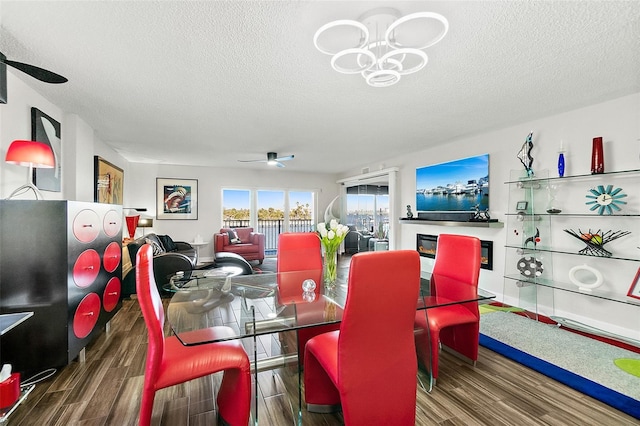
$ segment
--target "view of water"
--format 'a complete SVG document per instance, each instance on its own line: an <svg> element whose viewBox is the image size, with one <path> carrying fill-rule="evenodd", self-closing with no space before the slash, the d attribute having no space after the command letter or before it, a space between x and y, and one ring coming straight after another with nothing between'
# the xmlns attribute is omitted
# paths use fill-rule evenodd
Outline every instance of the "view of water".
<svg viewBox="0 0 640 426"><path fill-rule="evenodd" d="M416 211L471 211L475 210L475 206L479 203L481 212L489 208L489 197L481 193L473 194L449 194L445 195L441 194L428 194L416 193Z"/></svg>

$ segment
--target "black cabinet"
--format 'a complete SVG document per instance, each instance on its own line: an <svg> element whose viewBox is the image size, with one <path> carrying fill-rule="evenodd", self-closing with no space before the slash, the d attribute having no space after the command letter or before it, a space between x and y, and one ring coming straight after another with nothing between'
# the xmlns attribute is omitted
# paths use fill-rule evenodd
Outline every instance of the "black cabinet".
<svg viewBox="0 0 640 426"><path fill-rule="evenodd" d="M33 311L34 315L24 323L0 337L0 361L13 365L14 370L30 375L48 368L64 366L77 357L80 352L103 328L120 307L121 267L122 207L116 205L69 201L1 200L0 205L0 313Z"/></svg>

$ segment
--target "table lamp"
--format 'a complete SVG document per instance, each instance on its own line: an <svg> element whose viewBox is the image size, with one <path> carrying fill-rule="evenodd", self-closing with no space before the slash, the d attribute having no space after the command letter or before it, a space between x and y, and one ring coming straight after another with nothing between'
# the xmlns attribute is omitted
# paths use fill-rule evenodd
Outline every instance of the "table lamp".
<svg viewBox="0 0 640 426"><path fill-rule="evenodd" d="M7 199L10 199L16 195L22 194L30 189L34 191L37 200L45 200L42 194L38 189L33 182L33 168L53 168L55 164L53 153L50 146L42 142L23 140L14 140L9 147L4 161L9 164L14 164L29 167L28 183L14 190Z"/></svg>
<svg viewBox="0 0 640 426"><path fill-rule="evenodd" d="M148 217L143 217L139 219L138 226L142 228L143 230L143 236L145 233L145 228L149 227L153 227L153 219Z"/></svg>

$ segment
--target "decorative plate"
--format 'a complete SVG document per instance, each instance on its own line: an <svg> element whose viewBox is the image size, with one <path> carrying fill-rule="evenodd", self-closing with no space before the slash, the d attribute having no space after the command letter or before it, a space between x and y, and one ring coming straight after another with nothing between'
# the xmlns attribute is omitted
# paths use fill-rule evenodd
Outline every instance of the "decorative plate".
<svg viewBox="0 0 640 426"><path fill-rule="evenodd" d="M627 202L620 200L628 195L623 193L622 192L622 188L613 188L613 185L607 185L606 188L602 185L598 185L596 189L589 189L589 193L585 196L592 201L586 201L586 205L592 205L590 209L592 211L597 211L598 214L603 215L605 214L610 215L615 211L620 211L621 209L618 204L625 204Z"/></svg>

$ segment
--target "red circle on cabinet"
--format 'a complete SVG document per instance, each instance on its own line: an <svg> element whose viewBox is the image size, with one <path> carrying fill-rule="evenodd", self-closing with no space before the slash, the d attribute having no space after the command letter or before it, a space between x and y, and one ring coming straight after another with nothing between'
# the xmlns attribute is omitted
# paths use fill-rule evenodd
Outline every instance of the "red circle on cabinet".
<svg viewBox="0 0 640 426"><path fill-rule="evenodd" d="M109 210L105 215L103 221L103 228L106 235L110 237L114 237L116 235L121 231L122 223L122 214L114 210Z"/></svg>
<svg viewBox="0 0 640 426"><path fill-rule="evenodd" d="M106 248L104 252L103 258L103 262L105 270L109 272L114 272L120 263L120 260L122 255L122 251L119 244L116 242L111 242Z"/></svg>
<svg viewBox="0 0 640 426"><path fill-rule="evenodd" d="M116 277L112 277L108 282L105 288L103 295L103 304L105 311L110 312L114 310L117 305L120 298L121 288L121 284L120 279Z"/></svg>
<svg viewBox="0 0 640 426"><path fill-rule="evenodd" d="M73 269L73 278L77 286L83 288L87 287L93 283L98 275L100 270L100 257L96 250L88 249L81 253L75 263Z"/></svg>
<svg viewBox="0 0 640 426"><path fill-rule="evenodd" d="M87 243L93 241L98 235L100 231L100 220L98 214L91 210L86 209L79 212L74 219L73 224L73 232L75 237L81 242Z"/></svg>
<svg viewBox="0 0 640 426"><path fill-rule="evenodd" d="M97 322L100 312L100 297L95 293L88 293L82 300L76 309L73 322L73 330L76 337L81 338L85 338L90 334Z"/></svg>

